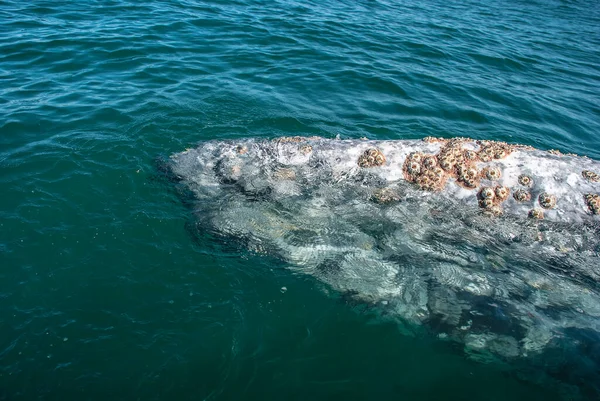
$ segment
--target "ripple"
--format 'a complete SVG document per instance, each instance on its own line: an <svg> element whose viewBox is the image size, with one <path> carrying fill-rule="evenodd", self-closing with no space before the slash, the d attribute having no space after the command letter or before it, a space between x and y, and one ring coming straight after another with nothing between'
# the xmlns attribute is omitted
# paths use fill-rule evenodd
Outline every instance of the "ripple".
<svg viewBox="0 0 600 401"><path fill-rule="evenodd" d="M315 398L305 391L331 389L331 398L369 393L376 386L384 393L399 377L374 368L379 378L364 379L364 355L375 365L392 350L404 349L397 335L370 326L314 289L313 284L286 277L288 290L282 299L279 263L266 264L217 249L201 234L194 245L184 227L189 214L159 180L152 180L155 159L191 147L202 139L304 135L381 139L463 136L505 140L600 158L600 10L593 2L517 1L511 3L427 1L219 1L171 0L162 2L9 0L0 1L0 185L0 256L2 260L0 301L6 308L0 345L3 361L1 399L47 398L59 383L70 383L66 395L98 394L98 398L114 398L108 379L124 377L122 398L187 398L173 389L207 377L219 385L202 387L194 397L203 398L245 387L254 398L267 399L266 383L304 383L294 397ZM360 276L364 257L333 258L317 244L328 231L312 232L289 232L299 261L319 259L323 276L343 262ZM441 267L438 273L445 285L471 286L474 295L492 290L465 269ZM414 316L421 316L421 279L404 283L390 278L390 293L399 282L415 300ZM290 369L284 356L299 326L297 353L290 356L307 371ZM422 352L411 359L398 352L388 372L412 371L415 366L402 365L399 360L421 360ZM452 393L455 399L489 394L488 388L474 393L473 386ZM431 388L430 367L419 381L418 389ZM353 358L355 371L345 371L338 358ZM389 273L384 262L366 265L371 271ZM347 289L370 283L349 277ZM265 224L286 232L274 215ZM344 337L347 332L375 329L371 334ZM226 222L233 231L241 211ZM438 364L444 378L456 373ZM560 306L540 296L540 305ZM470 364L457 369L469 377ZM276 244L253 244L257 251ZM378 345L388 337L388 351ZM579 381L581 392L593 391ZM5 386L15 376L14 386Z"/></svg>

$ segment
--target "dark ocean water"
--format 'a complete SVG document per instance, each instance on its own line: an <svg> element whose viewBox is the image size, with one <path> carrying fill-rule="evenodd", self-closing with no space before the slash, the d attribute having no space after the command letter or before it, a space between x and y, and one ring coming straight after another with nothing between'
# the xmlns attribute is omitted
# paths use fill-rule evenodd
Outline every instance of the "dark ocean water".
<svg viewBox="0 0 600 401"><path fill-rule="evenodd" d="M522 363L473 361L459 345L443 342L425 331L407 333L395 322L345 299L311 278L293 274L281 264L189 233L190 212L161 174L157 161L206 139L290 135L383 139L462 136L504 140L600 158L600 4L593 1L366 1L143 1L0 1L0 400L202 400L241 399L528 400L589 399L599 396L585 377L557 362L548 370Z"/></svg>

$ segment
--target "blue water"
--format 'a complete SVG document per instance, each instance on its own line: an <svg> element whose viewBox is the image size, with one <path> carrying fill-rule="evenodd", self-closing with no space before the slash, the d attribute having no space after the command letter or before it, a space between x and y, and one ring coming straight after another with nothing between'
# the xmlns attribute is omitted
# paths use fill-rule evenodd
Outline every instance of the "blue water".
<svg viewBox="0 0 600 401"><path fill-rule="evenodd" d="M312 279L294 275L277 262L189 234L190 212L160 172L160 160L206 139L290 135L382 139L464 136L529 144L542 149L558 149L600 159L600 4L592 1L249 1L83 1L57 2L32 0L0 2L0 400L209 399L447 399L514 400L591 399L599 395L584 373L561 362L568 356L558 353L550 369L522 363L477 361L465 355L460 345L445 343L426 333L407 333L400 324L346 300Z"/></svg>

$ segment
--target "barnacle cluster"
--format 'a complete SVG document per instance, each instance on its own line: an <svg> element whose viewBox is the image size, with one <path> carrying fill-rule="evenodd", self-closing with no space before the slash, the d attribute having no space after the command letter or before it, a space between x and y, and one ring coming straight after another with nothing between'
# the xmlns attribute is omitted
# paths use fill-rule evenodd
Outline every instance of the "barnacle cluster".
<svg viewBox="0 0 600 401"><path fill-rule="evenodd" d="M484 178L491 181L496 181L500 179L501 177L501 172L499 168L495 167L487 167L482 170L482 178Z"/></svg>
<svg viewBox="0 0 600 401"><path fill-rule="evenodd" d="M443 138L433 137L430 136L423 138L423 141L429 143L445 143L447 140Z"/></svg>
<svg viewBox="0 0 600 401"><path fill-rule="evenodd" d="M600 182L600 175L594 172L587 170L583 170L582 173L583 178L591 182Z"/></svg>
<svg viewBox="0 0 600 401"><path fill-rule="evenodd" d="M358 159L358 165L361 167L373 167L380 166L384 165L386 161L385 157L381 151L375 148L370 148L365 151Z"/></svg>
<svg viewBox="0 0 600 401"><path fill-rule="evenodd" d="M427 169L434 169L436 166L437 168L437 159L435 158L436 157L431 155L427 155L423 157L422 162L424 168Z"/></svg>
<svg viewBox="0 0 600 401"><path fill-rule="evenodd" d="M477 197L478 197L479 201L479 205L481 208L488 209L495 205L495 197L496 197L494 189L490 187L482 187L478 193Z"/></svg>
<svg viewBox="0 0 600 401"><path fill-rule="evenodd" d="M440 151L437 156L438 162L440 166L449 176L454 177L459 185L468 188L476 188L479 184L479 172L474 164L479 159L476 151L469 149L463 149L463 143L469 140L465 138L454 138L447 141Z"/></svg>
<svg viewBox="0 0 600 401"><path fill-rule="evenodd" d="M424 190L433 191L438 191L443 189L447 180L447 176L444 172L440 167L436 167L432 169L423 169L420 175L416 178L416 182L419 187Z"/></svg>
<svg viewBox="0 0 600 401"><path fill-rule="evenodd" d="M521 202L526 202L531 200L531 194L525 190L521 189L517 189L513 194L513 197L516 201Z"/></svg>
<svg viewBox="0 0 600 401"><path fill-rule="evenodd" d="M437 191L443 189L447 179L447 175L442 168L438 165L438 161L434 155L426 155L419 152L411 152L405 161L403 168L405 177L408 181L416 183L421 189L431 191Z"/></svg>
<svg viewBox="0 0 600 401"><path fill-rule="evenodd" d="M446 142L445 146L443 146L437 156L439 163L440 167L446 171L451 173L454 169L456 165L464 161L464 157L463 153L462 144L465 141L461 138L455 138Z"/></svg>
<svg viewBox="0 0 600 401"><path fill-rule="evenodd" d="M442 143L441 150L435 155L427 155L416 152L411 153L404 162L404 171L406 179L417 184L421 189L430 190L440 190L444 188L446 180L451 177L456 179L457 184L468 189L474 189L478 187L482 178L494 181L500 179L501 175L500 169L493 167L486 168L483 172L478 171L476 164L481 161L485 162L506 157L513 151L514 146L502 142L490 141L474 141L468 138L459 138L445 139L428 137L423 140L429 143ZM478 144L478 150L463 146L467 143Z"/></svg>
<svg viewBox="0 0 600 401"><path fill-rule="evenodd" d="M588 207L588 208L592 214L596 215L600 214L600 195L598 194L585 194L584 197L586 203Z"/></svg>
<svg viewBox="0 0 600 401"><path fill-rule="evenodd" d="M528 186L528 187L533 185L533 180L530 176L523 174L521 175L519 175L518 180L519 184L524 186Z"/></svg>
<svg viewBox="0 0 600 401"><path fill-rule="evenodd" d="M543 219L544 217L544 213L542 209L537 209L531 209L528 214L528 217L534 219Z"/></svg>
<svg viewBox="0 0 600 401"><path fill-rule="evenodd" d="M456 168L457 182L462 186L468 188L476 188L479 184L479 172L475 166L464 163L460 163Z"/></svg>
<svg viewBox="0 0 600 401"><path fill-rule="evenodd" d="M494 159L502 159L509 155L514 150L514 146L503 142L491 141L478 141L480 148L478 155L482 162L488 162Z"/></svg>
<svg viewBox="0 0 600 401"><path fill-rule="evenodd" d="M507 187L499 186L493 187L482 187L479 191L477 195L479 207L490 213L494 215L500 215L502 212L501 204L509 197L510 191Z"/></svg>
<svg viewBox="0 0 600 401"><path fill-rule="evenodd" d="M399 202L401 199L400 195L392 188L387 187L385 188L380 188L375 190L372 195L371 198L372 201L379 204L387 204L395 202Z"/></svg>
<svg viewBox="0 0 600 401"><path fill-rule="evenodd" d="M551 209L555 207L557 201L556 196L549 194L545 192L543 192L539 195L538 200L539 204L545 209Z"/></svg>
<svg viewBox="0 0 600 401"><path fill-rule="evenodd" d="M468 149L463 152L463 156L465 160L465 161L472 162L478 161L479 159L478 153L476 151L469 149Z"/></svg>
<svg viewBox="0 0 600 401"><path fill-rule="evenodd" d="M312 146L310 145L302 145L299 149L299 150L302 154L306 155L312 152L313 150Z"/></svg>

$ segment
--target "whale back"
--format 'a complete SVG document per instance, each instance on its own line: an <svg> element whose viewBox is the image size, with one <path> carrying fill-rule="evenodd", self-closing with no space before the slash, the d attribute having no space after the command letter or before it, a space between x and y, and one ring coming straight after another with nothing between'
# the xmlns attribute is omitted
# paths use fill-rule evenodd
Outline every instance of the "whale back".
<svg viewBox="0 0 600 401"><path fill-rule="evenodd" d="M236 240L252 252L274 256L294 271L313 276L337 292L374 305L404 323L435 328L440 337L462 341L467 348L508 358L539 354L568 340L575 329L600 333L600 299L598 286L600 271L600 219L597 198L600 188L600 163L587 158L490 141L476 141L467 138L382 141L287 137L270 140L253 138L235 141L208 141L171 157L171 170L195 196L194 214L199 227L229 240Z"/></svg>

